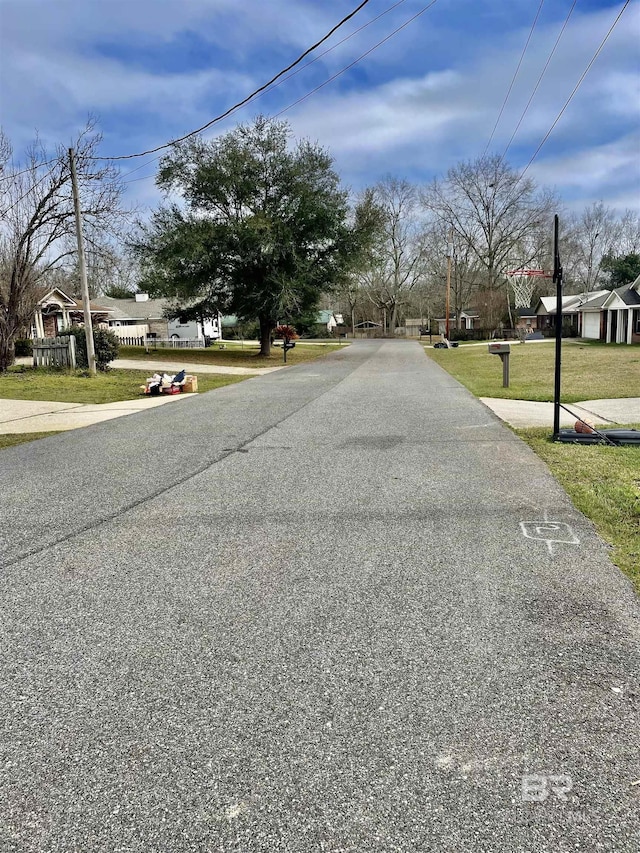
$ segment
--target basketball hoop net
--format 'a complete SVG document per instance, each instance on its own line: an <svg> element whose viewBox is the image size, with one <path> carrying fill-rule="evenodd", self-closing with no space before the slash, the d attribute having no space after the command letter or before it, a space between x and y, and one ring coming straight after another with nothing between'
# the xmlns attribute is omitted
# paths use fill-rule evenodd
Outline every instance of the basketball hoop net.
<svg viewBox="0 0 640 853"><path fill-rule="evenodd" d="M551 278L551 274L547 273L543 270L537 269L520 268L505 272L513 291L515 299L515 307L518 308L530 307L531 299L537 278Z"/></svg>

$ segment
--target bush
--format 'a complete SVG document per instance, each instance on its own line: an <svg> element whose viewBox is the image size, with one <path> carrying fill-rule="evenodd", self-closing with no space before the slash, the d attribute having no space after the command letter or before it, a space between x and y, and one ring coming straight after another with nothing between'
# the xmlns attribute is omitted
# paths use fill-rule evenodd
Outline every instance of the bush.
<svg viewBox="0 0 640 853"><path fill-rule="evenodd" d="M15 357L29 357L33 355L33 344L32 340L28 339L19 339L15 341Z"/></svg>
<svg viewBox="0 0 640 853"><path fill-rule="evenodd" d="M465 341L469 340L468 330L462 329L451 328L450 331L449 340L454 341Z"/></svg>
<svg viewBox="0 0 640 853"><path fill-rule="evenodd" d="M119 348L119 339L114 333L106 329L95 327L93 331L96 365L97 369L101 371L107 371L110 362L117 357ZM59 333L60 336L74 335L76 339L76 351L77 367L82 368L88 368L85 331L84 327L74 326Z"/></svg>

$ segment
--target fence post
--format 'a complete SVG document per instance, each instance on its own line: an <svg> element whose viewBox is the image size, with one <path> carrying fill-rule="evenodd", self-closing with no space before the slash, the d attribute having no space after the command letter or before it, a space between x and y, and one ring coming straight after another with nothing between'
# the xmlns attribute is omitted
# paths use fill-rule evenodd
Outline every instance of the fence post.
<svg viewBox="0 0 640 853"><path fill-rule="evenodd" d="M76 369L77 360L76 362L76 340L75 335L68 335L68 352L71 369Z"/></svg>

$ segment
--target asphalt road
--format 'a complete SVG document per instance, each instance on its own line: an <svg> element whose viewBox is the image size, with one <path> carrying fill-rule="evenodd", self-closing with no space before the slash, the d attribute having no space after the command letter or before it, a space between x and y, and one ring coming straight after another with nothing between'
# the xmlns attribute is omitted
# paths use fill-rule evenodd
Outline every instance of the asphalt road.
<svg viewBox="0 0 640 853"><path fill-rule="evenodd" d="M3 567L0 591L0 850L4 853L187 853L422 853L553 853L603 851L638 853L640 838L640 607L630 585L608 559L606 547L535 456L477 400L425 356L419 344L361 342L323 360L131 416L1 452L0 462Z"/></svg>

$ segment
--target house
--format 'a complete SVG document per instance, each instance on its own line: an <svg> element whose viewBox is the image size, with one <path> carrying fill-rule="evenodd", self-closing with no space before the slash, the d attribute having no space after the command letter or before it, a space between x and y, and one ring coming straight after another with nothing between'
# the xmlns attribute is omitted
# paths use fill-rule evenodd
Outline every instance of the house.
<svg viewBox="0 0 640 853"><path fill-rule="evenodd" d="M524 329L528 332L538 330L538 316L535 308L529 307L521 307L515 309L515 329Z"/></svg>
<svg viewBox="0 0 640 853"><path fill-rule="evenodd" d="M37 301L29 334L34 338L45 337L55 337L60 331L73 325L84 325L84 303L80 300L70 296L57 287L37 289ZM90 309L93 325L107 325L109 317L109 309L101 304L90 302Z"/></svg>
<svg viewBox="0 0 640 853"><path fill-rule="evenodd" d="M176 341L181 340L202 341L203 346L206 338L216 339L220 338L220 316L205 318L202 322L185 318L167 319L165 312L173 303L166 299L150 299L147 293L136 293L131 298L123 299L101 296L100 301L109 309L109 328L123 341L144 338Z"/></svg>
<svg viewBox="0 0 640 853"><path fill-rule="evenodd" d="M611 291L605 299L600 308L599 339L607 342L633 344L640 344L640 275L634 282ZM584 338L591 335L584 334Z"/></svg>
<svg viewBox="0 0 640 853"><path fill-rule="evenodd" d="M563 320L569 322L574 329L577 337L580 333L580 311L587 301L608 295L609 291L595 291L589 294L574 294L562 295L562 308ZM557 295L541 296L536 307L537 323L537 328L542 330L555 328L555 320L557 301Z"/></svg>
<svg viewBox="0 0 640 853"><path fill-rule="evenodd" d="M640 343L640 275L634 282L611 291L603 290L579 294L562 296L563 314L574 322L577 335L587 339L600 340L610 343ZM555 325L556 296L549 296L540 298L537 310L540 328L548 328Z"/></svg>
<svg viewBox="0 0 640 853"><path fill-rule="evenodd" d="M479 319L479 314L475 311L471 309L467 309L460 312L460 325L457 324L457 313L450 314L449 321L449 326L450 330L456 328L470 330L474 328L474 322ZM439 334L444 335L446 332L446 318L435 318L438 325Z"/></svg>

